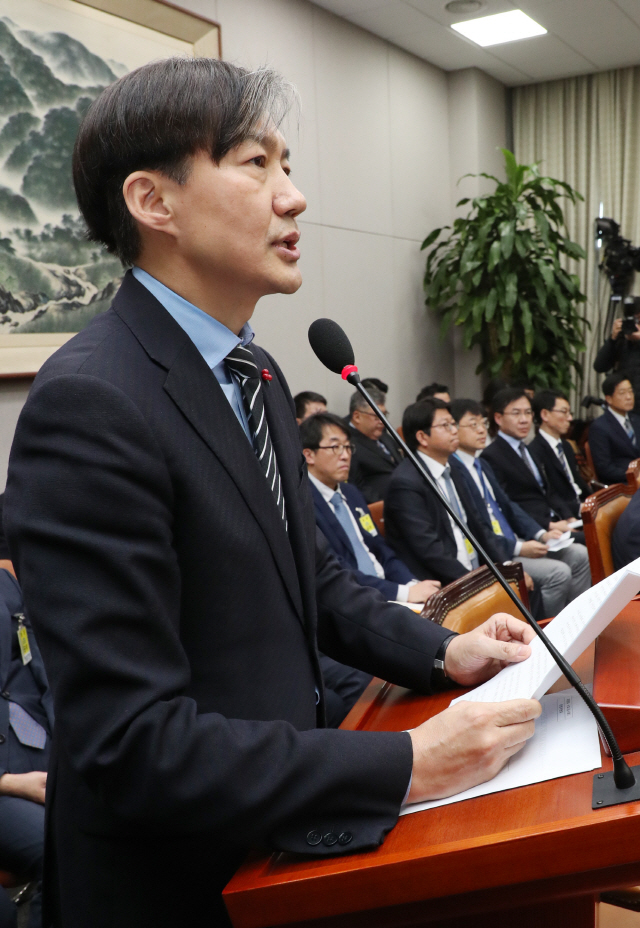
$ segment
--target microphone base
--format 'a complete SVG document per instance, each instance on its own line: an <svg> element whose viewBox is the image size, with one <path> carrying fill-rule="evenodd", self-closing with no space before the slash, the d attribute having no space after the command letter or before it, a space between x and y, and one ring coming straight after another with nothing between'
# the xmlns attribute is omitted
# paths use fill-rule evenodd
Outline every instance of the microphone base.
<svg viewBox="0 0 640 928"><path fill-rule="evenodd" d="M621 789L616 786L613 777L613 771L596 774L593 779L592 809L601 809L606 807L640 800L640 766L635 766L631 768L635 776L635 784L627 789Z"/></svg>

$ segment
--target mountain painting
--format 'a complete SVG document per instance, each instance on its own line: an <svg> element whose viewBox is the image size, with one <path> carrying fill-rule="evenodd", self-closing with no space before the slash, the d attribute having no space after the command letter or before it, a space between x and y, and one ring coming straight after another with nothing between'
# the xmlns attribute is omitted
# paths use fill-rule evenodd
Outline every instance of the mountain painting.
<svg viewBox="0 0 640 928"><path fill-rule="evenodd" d="M73 190L71 171L72 150L81 118L94 98L109 84L133 68L152 60L191 50L188 44L70 0L0 0L0 335L78 332L92 317L109 306L124 271L119 261L93 242L88 242Z"/></svg>

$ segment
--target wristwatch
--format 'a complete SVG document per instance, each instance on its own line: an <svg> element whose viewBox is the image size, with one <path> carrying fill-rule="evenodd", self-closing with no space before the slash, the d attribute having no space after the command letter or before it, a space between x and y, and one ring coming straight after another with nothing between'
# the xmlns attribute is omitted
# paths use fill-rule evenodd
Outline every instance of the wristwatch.
<svg viewBox="0 0 640 928"><path fill-rule="evenodd" d="M430 686L433 691L441 691L456 686L455 682L448 678L444 666L446 650L453 638L457 637L457 633L453 633L445 639L441 643L434 659L430 680Z"/></svg>

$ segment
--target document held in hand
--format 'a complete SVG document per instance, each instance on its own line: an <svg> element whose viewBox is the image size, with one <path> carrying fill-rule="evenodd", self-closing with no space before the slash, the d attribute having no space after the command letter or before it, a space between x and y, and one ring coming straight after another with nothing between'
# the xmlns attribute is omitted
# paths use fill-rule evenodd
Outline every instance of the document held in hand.
<svg viewBox="0 0 640 928"><path fill-rule="evenodd" d="M640 557L598 584L580 595L562 610L545 628L547 636L571 665L640 590ZM531 657L524 662L507 666L490 680L468 693L453 700L452 704L461 700L485 702L496 702L519 698L532 698L539 699L560 676L562 672L537 636L531 644Z"/></svg>

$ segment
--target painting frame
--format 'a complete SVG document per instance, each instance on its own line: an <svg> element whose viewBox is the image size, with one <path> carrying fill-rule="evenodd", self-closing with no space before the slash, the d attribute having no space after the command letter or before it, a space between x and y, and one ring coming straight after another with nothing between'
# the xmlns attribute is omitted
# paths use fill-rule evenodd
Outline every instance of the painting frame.
<svg viewBox="0 0 640 928"><path fill-rule="evenodd" d="M86 8L88 17L92 17L96 11L138 26L164 37L169 37L189 45L191 55L222 58L221 28L216 21L180 8L165 0L73 0L76 12ZM56 350L73 336L76 332L43 332L31 333L0 334L0 380L26 380L34 377L42 365Z"/></svg>

